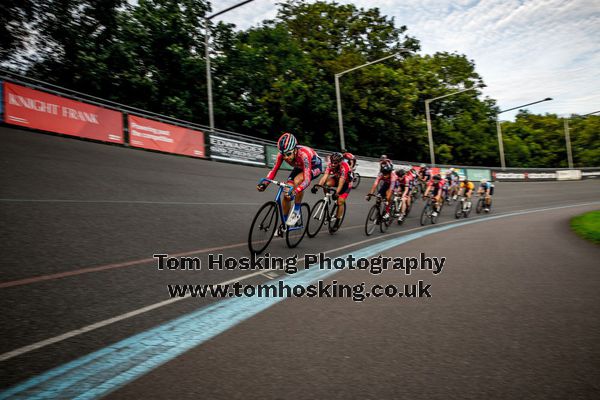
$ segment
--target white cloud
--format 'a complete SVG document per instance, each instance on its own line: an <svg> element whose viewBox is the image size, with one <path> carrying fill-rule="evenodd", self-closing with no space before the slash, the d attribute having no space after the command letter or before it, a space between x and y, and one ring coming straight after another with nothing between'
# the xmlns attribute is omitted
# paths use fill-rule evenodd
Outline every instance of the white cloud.
<svg viewBox="0 0 600 400"><path fill-rule="evenodd" d="M419 39L424 53L440 51L458 52L475 61L477 70L488 86L483 93L497 100L501 109L507 109L548 97L555 99L530 107L534 113L583 114L600 109L600 1L596 0L348 0L337 0L344 4L352 3L363 8L379 8L383 14L394 18L397 26L407 25L409 34ZM272 19L276 16L277 0L256 0L221 16L223 21L234 23L242 30L257 25L264 19ZM213 11L219 11L240 2L239 0L222 0L214 3ZM516 112L508 112L503 118L512 118Z"/></svg>

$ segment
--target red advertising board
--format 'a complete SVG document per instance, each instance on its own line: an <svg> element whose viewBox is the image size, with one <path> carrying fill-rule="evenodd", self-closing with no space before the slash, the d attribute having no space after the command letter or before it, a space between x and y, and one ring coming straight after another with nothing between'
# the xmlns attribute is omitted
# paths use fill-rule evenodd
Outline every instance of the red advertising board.
<svg viewBox="0 0 600 400"><path fill-rule="evenodd" d="M164 123L132 115L128 115L129 137L129 141L132 146L172 153L204 158L205 154L204 134L203 132Z"/></svg>
<svg viewBox="0 0 600 400"><path fill-rule="evenodd" d="M121 113L101 107L61 97L8 82L4 82L4 88L5 122L16 125L69 135L110 142L123 143L123 122Z"/></svg>

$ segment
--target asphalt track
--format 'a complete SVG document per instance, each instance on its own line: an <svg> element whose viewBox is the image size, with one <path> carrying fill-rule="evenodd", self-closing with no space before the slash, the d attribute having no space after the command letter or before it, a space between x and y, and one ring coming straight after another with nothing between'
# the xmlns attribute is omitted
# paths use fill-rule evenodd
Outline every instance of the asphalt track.
<svg viewBox="0 0 600 400"><path fill-rule="evenodd" d="M149 358L143 355L171 341L183 343L190 335L199 339L205 331L160 331L167 322L193 314L176 328L194 327L202 319L195 314L232 304L233 300L189 299L159 304L168 300L167 283L217 283L238 279L254 284L289 277L284 274L251 274L247 271L159 271L152 257L154 253L185 254L206 258L210 252L238 258L247 255L247 228L259 205L275 196L273 190L258 194L253 185L267 170L142 151L1 127L0 132L0 215L2 316L0 354L2 390L47 377L46 370L62 371L53 390L33 386L21 396L75 397L75 393L116 398L391 398L598 398L600 392L600 317L598 260L600 248L578 238L568 228L569 217L600 207L600 181L520 183L498 183L493 213L468 219L476 222L437 232L419 227L415 212L402 227L393 226L388 233L365 237L362 226L370 204L364 201L368 180L350 198L346 226L333 237L323 232L315 239L306 239L292 252L281 239L273 241L267 250L276 257L327 251L329 255L360 254L366 246L383 245L381 254L396 257L421 254L447 258L443 273L387 271L377 276L364 271L345 270L324 278L348 284L412 284L420 280L431 284L431 298L371 298L359 303L347 298L288 299L259 309L236 308L226 327L169 359L168 345L162 359L136 375L135 369ZM74 369L79 373L88 367L90 374L70 378L63 365L130 341L122 357L130 357L132 335L159 335L139 342L144 346L135 357L111 359L114 369L129 362L131 369L114 373L119 379L109 381L93 363ZM448 209L443 212L435 229L456 224ZM388 249L383 244L418 234L423 236ZM308 194L304 200L314 204L318 197ZM210 318L215 327L224 321Z"/></svg>

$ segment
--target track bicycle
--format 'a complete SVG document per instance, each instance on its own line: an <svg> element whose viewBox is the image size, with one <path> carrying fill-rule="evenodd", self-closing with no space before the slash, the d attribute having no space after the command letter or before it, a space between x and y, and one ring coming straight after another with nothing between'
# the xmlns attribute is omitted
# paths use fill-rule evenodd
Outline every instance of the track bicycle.
<svg viewBox="0 0 600 400"><path fill-rule="evenodd" d="M344 220L348 205L345 204L343 213L341 218L339 224L336 224L338 207L337 202L333 199L333 195L336 191L336 189L331 187L319 185L314 185L313 188L322 188L325 193L324 198L316 202L312 208L307 229L307 234L309 238L315 237L319 232L325 222L327 222L329 233L332 234L336 232L341 226Z"/></svg>
<svg viewBox="0 0 600 400"><path fill-rule="evenodd" d="M441 203L438 210L436 215L433 214L435 210L434 203L434 199L430 196L428 196L427 200L423 209L421 213L420 219L420 223L422 226L429 222L432 224L436 223L440 213L441 213L444 204L443 200Z"/></svg>
<svg viewBox="0 0 600 400"><path fill-rule="evenodd" d="M352 181L352 189L354 189L358 188L359 185L361 180L361 177L359 173L353 170L352 172L353 176Z"/></svg>
<svg viewBox="0 0 600 400"><path fill-rule="evenodd" d="M471 212L472 204L471 200L465 196L461 196L458 201L456 206L455 213L455 217L456 219L460 219L462 217L467 218Z"/></svg>
<svg viewBox="0 0 600 400"><path fill-rule="evenodd" d="M376 197L376 202L369 210L365 224L365 232L368 237L374 232L376 226L379 225L380 230L383 234L389 226L388 222L384 218L386 206L385 202L382 199L381 195L377 194L368 194L367 197ZM391 216L387 219L391 221Z"/></svg>
<svg viewBox="0 0 600 400"><path fill-rule="evenodd" d="M485 199L485 193L484 195L480 195L476 206L476 213L479 214L486 208ZM492 203L492 199L490 195L490 203L488 207L487 207L491 212Z"/></svg>
<svg viewBox="0 0 600 400"><path fill-rule="evenodd" d="M300 243L305 235L310 213L310 208L307 203L302 203L300 209L300 217L294 226L287 226L284 222L284 212L281 198L284 191L291 193L293 189L291 185L273 180L262 178L259 183L269 182L279 187L274 201L269 201L265 203L260 207L253 220L250 229L248 239L248 243L250 251L255 254L262 253L270 243L276 233L280 237L285 235L286 243L289 248L294 248ZM294 199L292 196L289 214L294 210Z"/></svg>

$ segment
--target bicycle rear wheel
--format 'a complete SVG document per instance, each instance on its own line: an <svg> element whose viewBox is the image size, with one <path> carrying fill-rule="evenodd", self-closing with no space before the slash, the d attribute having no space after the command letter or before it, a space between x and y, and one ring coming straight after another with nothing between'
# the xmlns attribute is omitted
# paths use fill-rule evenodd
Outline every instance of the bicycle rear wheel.
<svg viewBox="0 0 600 400"><path fill-rule="evenodd" d="M455 217L456 219L460 219L463 215L463 208L464 202L462 201L458 201L455 210Z"/></svg>
<svg viewBox="0 0 600 400"><path fill-rule="evenodd" d="M379 208L377 205L373 205L370 209L365 223L365 232L367 236L369 236L374 233L375 228L379 222Z"/></svg>
<svg viewBox="0 0 600 400"><path fill-rule="evenodd" d="M310 207L306 203L302 203L300 210L301 215L295 226L287 227L286 232L286 242L289 248L293 248L297 246L302 240L306 232L307 226L309 222L310 211Z"/></svg>
<svg viewBox="0 0 600 400"><path fill-rule="evenodd" d="M321 199L313 206L306 230L306 232L309 238L315 237L319 232L322 227L325 220L328 216L328 211L326 207L325 200Z"/></svg>
<svg viewBox="0 0 600 400"><path fill-rule="evenodd" d="M339 229L343 223L346 213L348 205L346 204L345 203L343 212L338 224L332 223L331 219L330 220L328 227L329 233L332 234L339 230ZM331 214L330 218L337 218L337 214L338 206L336 202L332 208Z"/></svg>
<svg viewBox="0 0 600 400"><path fill-rule="evenodd" d="M479 214L482 212L484 204L484 198L482 197L481 196L478 200L476 208L476 213Z"/></svg>
<svg viewBox="0 0 600 400"><path fill-rule="evenodd" d="M260 208L254 218L250 228L248 239L248 245L251 253L260 253L264 251L270 243L278 226L278 222L277 203L274 201L269 201Z"/></svg>
<svg viewBox="0 0 600 400"><path fill-rule="evenodd" d="M355 172L354 174L354 178L352 182L352 188L354 189L358 188L359 184L360 184L361 178L359 174Z"/></svg>
<svg viewBox="0 0 600 400"><path fill-rule="evenodd" d="M390 206L390 212L387 220L384 220L383 216L385 213L385 207L386 207L383 203L380 207L383 208L382 212L380 208L379 215L379 225L380 231L381 233L385 233L387 231L392 220L392 216L391 214L393 210L392 209L393 205L391 208Z"/></svg>

